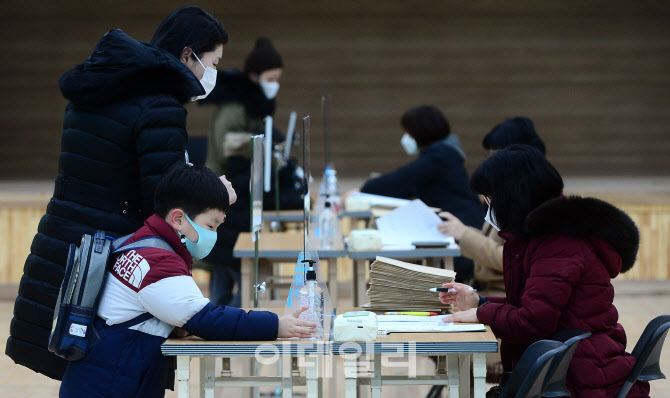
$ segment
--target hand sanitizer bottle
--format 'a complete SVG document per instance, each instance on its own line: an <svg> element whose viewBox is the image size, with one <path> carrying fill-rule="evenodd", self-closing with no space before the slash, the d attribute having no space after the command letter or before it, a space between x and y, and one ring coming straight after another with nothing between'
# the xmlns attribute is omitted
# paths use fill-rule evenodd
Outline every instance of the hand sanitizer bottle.
<svg viewBox="0 0 670 398"><path fill-rule="evenodd" d="M299 290L298 294L299 302L301 307L308 307L307 310L300 314L299 318L316 323L317 325L315 332L310 340L322 340L324 336L324 299L322 289L318 286L316 278L316 273L313 267L309 267L306 273L305 280L305 285Z"/></svg>
<svg viewBox="0 0 670 398"><path fill-rule="evenodd" d="M325 203L325 207L319 218L318 228L319 232L320 246L321 249L332 249L335 247L340 234L339 231L339 223L337 214L333 211L330 200L327 198Z"/></svg>

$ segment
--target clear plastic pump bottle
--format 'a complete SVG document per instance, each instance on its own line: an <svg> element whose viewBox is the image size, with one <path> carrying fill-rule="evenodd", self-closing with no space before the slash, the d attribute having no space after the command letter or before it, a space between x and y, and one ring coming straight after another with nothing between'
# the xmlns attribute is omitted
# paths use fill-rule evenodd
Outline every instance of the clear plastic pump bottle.
<svg viewBox="0 0 670 398"><path fill-rule="evenodd" d="M298 318L317 323L317 327L313 336L310 340L322 340L324 336L324 297L322 289L318 286L316 278L316 273L313 267L309 267L306 273L305 280L305 285L299 290L298 295L300 306L309 308L301 314Z"/></svg>

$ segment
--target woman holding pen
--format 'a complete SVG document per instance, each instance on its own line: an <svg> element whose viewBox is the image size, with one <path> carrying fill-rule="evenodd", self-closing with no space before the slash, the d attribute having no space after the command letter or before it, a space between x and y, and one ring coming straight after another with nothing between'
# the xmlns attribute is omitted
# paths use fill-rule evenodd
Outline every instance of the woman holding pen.
<svg viewBox="0 0 670 398"><path fill-rule="evenodd" d="M608 203L592 198L566 197L562 196L563 184L561 176L539 151L527 145L513 145L494 154L475 170L471 180L472 191L484 196L489 206L486 218L504 240L503 258L506 298L480 296L464 284L448 283L442 287L455 290L439 293L442 303L454 305L461 311L443 318L444 322L479 322L490 326L495 335L502 340L501 353L504 371L512 371L528 345L542 339L548 339L563 329L583 329L593 334L578 345L567 376L567 385L574 397L615 397L635 363L635 358L625 351L626 337L624 329L618 322L618 313L613 304L614 290L610 280L631 268L635 262L639 241L638 229L628 215ZM627 397L647 397L650 385L646 382L637 382Z"/></svg>

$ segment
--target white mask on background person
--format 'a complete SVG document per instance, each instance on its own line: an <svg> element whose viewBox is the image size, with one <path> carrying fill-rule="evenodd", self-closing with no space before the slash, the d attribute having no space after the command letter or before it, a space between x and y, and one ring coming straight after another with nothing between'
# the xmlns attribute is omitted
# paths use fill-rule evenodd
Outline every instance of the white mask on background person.
<svg viewBox="0 0 670 398"><path fill-rule="evenodd" d="M217 73L216 69L209 67L205 67L195 53L192 53L196 59L204 69L204 73L202 79L200 79L200 83L205 90L205 94L198 96L192 98L193 101L202 99L206 97L211 93L214 88L216 84L217 77Z"/></svg>
<svg viewBox="0 0 670 398"><path fill-rule="evenodd" d="M259 84L263 92L267 99L274 99L279 91L280 85L278 82L268 82L261 79L259 79Z"/></svg>
<svg viewBox="0 0 670 398"><path fill-rule="evenodd" d="M488 209L485 218L484 218L486 222L488 222L492 227L498 231L500 231L500 229L498 225L497 224L495 214L491 208L489 204Z"/></svg>
<svg viewBox="0 0 670 398"><path fill-rule="evenodd" d="M407 154L411 156L416 155L419 153L417 144L415 140L407 133L405 133L402 137L400 142Z"/></svg>

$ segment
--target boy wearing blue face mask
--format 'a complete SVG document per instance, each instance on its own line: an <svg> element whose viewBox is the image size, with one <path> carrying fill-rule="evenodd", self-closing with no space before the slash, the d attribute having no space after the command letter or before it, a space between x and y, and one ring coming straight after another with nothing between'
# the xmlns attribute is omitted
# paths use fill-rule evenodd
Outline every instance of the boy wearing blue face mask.
<svg viewBox="0 0 670 398"><path fill-rule="evenodd" d="M104 396L111 391L117 396L163 397L165 389L165 360L160 351L160 346L173 331L182 335L188 333L210 340L274 340L278 337L311 337L316 324L298 319L299 311L292 315L279 318L273 313L262 311L246 312L240 309L213 305L203 296L191 275L192 258L204 258L216 243L216 228L224 222L226 209L237 198L229 182L205 167L181 165L172 168L163 178L156 189L155 202L156 213L146 220L143 227L133 234L124 245L151 237L162 238L172 247L173 251L150 247L125 252L110 260L107 279L94 325L101 338L82 361L69 363L59 392L62 397L91 397Z"/></svg>

